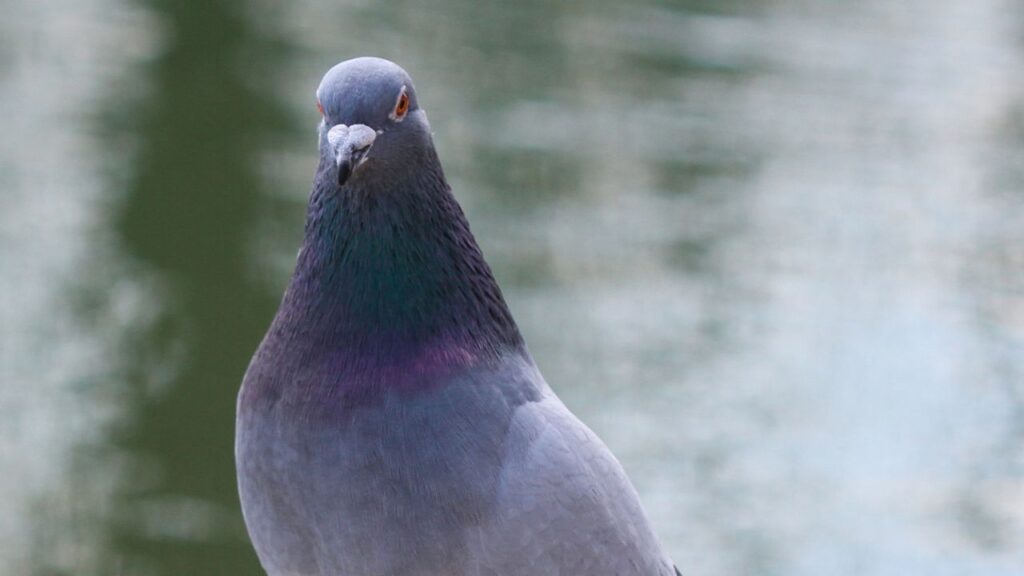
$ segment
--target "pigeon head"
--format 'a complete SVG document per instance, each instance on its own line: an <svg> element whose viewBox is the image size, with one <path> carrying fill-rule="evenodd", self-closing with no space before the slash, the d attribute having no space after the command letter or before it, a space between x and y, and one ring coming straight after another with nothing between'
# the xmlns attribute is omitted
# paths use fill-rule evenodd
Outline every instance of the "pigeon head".
<svg viewBox="0 0 1024 576"><path fill-rule="evenodd" d="M327 71L317 91L317 104L324 117L320 125L320 155L309 200L303 247L299 254L294 274L275 322L275 338L308 348L305 358L330 355L338 374L347 374L350 381L382 382L382 373L395 370L404 378L421 373L425 366L455 366L524 350L524 344L501 293L445 177L428 124L409 75L396 64L377 58L357 58L340 63Z"/></svg>
<svg viewBox="0 0 1024 576"><path fill-rule="evenodd" d="M320 151L324 168L336 171L334 179L339 187L358 180L379 178L386 174L394 176L415 165L425 150L432 149L429 125L424 111L419 108L411 77L397 64L380 58L362 57L341 62L326 72L316 92L317 106L323 117L320 127Z"/></svg>

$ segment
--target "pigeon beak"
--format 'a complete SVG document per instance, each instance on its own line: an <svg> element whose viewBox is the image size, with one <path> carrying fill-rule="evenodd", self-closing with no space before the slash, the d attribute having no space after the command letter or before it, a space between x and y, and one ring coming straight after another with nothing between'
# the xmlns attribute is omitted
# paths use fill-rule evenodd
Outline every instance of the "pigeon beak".
<svg viewBox="0 0 1024 576"><path fill-rule="evenodd" d="M376 137L376 132L370 127L360 124L349 126L340 124L332 127L328 132L327 139L337 166L337 179L339 187L344 185L359 166L366 161L368 152Z"/></svg>

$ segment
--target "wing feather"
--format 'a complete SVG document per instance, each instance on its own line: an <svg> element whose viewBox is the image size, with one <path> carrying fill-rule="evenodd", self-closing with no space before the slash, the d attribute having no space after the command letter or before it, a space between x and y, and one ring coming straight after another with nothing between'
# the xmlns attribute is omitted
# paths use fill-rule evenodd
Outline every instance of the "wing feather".
<svg viewBox="0 0 1024 576"><path fill-rule="evenodd" d="M531 574L607 576L673 576L676 572L660 546L641 507L638 495L618 462L601 440L569 411L555 395L546 389L542 401L522 405L513 417L506 444L495 517L481 531L480 565L493 567L495 575Z"/></svg>

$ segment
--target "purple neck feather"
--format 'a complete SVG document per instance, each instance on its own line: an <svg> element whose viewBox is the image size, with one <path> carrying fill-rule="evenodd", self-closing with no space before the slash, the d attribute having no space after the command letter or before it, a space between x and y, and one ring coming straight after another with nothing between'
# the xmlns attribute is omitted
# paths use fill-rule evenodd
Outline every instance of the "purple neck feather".
<svg viewBox="0 0 1024 576"><path fill-rule="evenodd" d="M394 176L386 187L373 182L355 182L340 190L334 183L326 162L321 161L310 202L303 245L292 280L263 347L285 346L298 361L326 362L340 386L362 382L411 384L433 375L482 364L511 352L525 353L523 340L462 213L447 184L435 153L431 149L416 168Z"/></svg>

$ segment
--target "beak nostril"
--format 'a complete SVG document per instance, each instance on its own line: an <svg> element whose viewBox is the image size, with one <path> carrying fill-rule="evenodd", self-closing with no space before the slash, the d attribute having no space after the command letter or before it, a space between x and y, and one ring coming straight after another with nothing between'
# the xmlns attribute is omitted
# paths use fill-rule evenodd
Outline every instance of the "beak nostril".
<svg viewBox="0 0 1024 576"><path fill-rule="evenodd" d="M340 124L329 129L327 137L328 144L336 162L338 171L337 176L339 185L344 185L356 169L365 162L367 154L376 138L376 132L367 126L359 124L348 126Z"/></svg>

